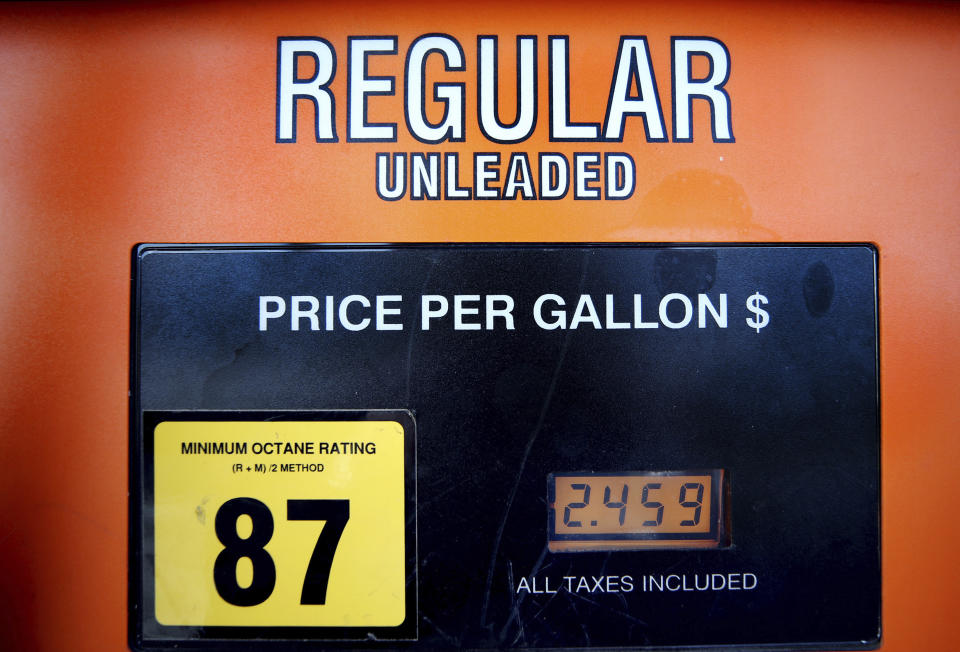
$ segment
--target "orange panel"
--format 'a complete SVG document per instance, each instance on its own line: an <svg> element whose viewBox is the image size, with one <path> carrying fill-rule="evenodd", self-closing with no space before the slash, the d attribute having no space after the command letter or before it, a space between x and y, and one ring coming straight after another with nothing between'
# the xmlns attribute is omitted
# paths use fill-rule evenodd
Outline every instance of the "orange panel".
<svg viewBox="0 0 960 652"><path fill-rule="evenodd" d="M682 3L490 2L481 5L432 2L63 4L6 5L0 13L0 293L6 305L0 325L0 369L5 393L0 410L0 636L7 650L122 650L126 648L127 422L130 248L141 241L873 241L880 247L883 476L884 651L953 649L960 567L953 544L960 538L960 522L944 513L958 498L960 351L955 325L960 307L960 5L929 3ZM547 37L569 34L572 120L602 122L620 34L646 35L669 132L671 35L709 35L724 42L732 58L729 83L735 143L712 142L706 102L694 102L693 143L647 143L640 119L628 119L623 143L552 143L548 141ZM629 151L636 162L636 192L626 201L382 201L375 192L375 152L507 152ZM462 43L468 70L460 74L430 67L427 75L467 85L466 141L432 146L411 138L402 118L403 57L414 37L441 29ZM302 104L298 143L275 143L277 36L320 35L336 48L340 64L332 84L340 143L313 143L309 106ZM483 138L476 121L476 35L500 35L501 103L513 106L514 35L538 35L540 110L535 134L521 145L496 145ZM371 57L371 74L396 76L398 95L370 98L369 120L399 122L397 143L346 143L346 37L361 34L397 35L399 55Z"/></svg>

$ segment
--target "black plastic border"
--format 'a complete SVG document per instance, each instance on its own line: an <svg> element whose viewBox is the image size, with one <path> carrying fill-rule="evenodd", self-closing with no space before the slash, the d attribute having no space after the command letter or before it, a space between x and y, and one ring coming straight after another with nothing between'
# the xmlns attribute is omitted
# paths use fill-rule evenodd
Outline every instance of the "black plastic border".
<svg viewBox="0 0 960 652"><path fill-rule="evenodd" d="M135 499L135 488L141 465L136 438L140 416L139 385L140 374L139 363L139 266L141 258L148 253L163 251L320 251L368 251L406 249L524 249L559 250L623 248L661 249L802 248L837 248L864 247L872 251L874 263L875 349L877 413L878 489L877 521L880 534L877 559L881 582L877 633L875 638L857 642L837 641L791 644L764 644L709 646L641 646L637 648L669 651L694 650L698 651L748 649L758 652L796 650L874 650L880 648L883 640L883 589L882 566L883 530L882 511L883 493L882 462L881 339L880 244L860 240L856 241L738 242L597 242L465 242L455 243L429 242L251 243L136 243L131 250L131 291L129 425L130 430L129 467L130 496L129 501L128 612L128 642L133 650L171 649L189 647L189 643L171 641L149 646L143 646L139 614L141 610L137 597L142 590L142 532L138 525L141 506ZM229 650L259 650L267 644L276 649L302 650L316 647L316 643L304 641L290 643L267 641L231 642L225 647L222 642L211 641L194 647Z"/></svg>

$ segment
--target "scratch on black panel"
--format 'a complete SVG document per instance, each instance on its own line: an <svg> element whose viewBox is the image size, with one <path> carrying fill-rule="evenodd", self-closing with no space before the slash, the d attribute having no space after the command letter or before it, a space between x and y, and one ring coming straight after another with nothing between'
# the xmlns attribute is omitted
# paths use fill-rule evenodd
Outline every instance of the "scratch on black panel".
<svg viewBox="0 0 960 652"><path fill-rule="evenodd" d="M590 640L589 633L584 622L581 618L579 612L573 599L575 597L579 597L566 591L565 595L571 608L574 613L583 633L585 641L585 646L590 646Z"/></svg>
<svg viewBox="0 0 960 652"><path fill-rule="evenodd" d="M515 620L520 623L522 629L522 623L519 617L519 607L529 594L525 594L517 598L513 588L513 573L512 562L508 560L508 580L516 610L512 611L508 619L502 628L499 635L499 641L501 644L505 641L508 629ZM538 558L529 573L532 578L539 571L544 560L548 549L546 545L544 545ZM547 600L548 604L555 594L551 594L551 598ZM538 616L542 611L543 607L537 613Z"/></svg>
<svg viewBox="0 0 960 652"><path fill-rule="evenodd" d="M567 329L557 360L547 392L544 398L541 410L537 422L531 432L524 450L512 489L506 502L501 521L496 534L491 554L480 617L480 627L487 627L487 613L489 605L490 594L496 562L503 533L514 499L518 490L529 455L542 427L554 395L564 361L571 339L571 332ZM586 278L589 260L589 252L584 252L578 293L582 293Z"/></svg>
<svg viewBox="0 0 960 652"><path fill-rule="evenodd" d="M441 629L427 616L421 616L423 620L429 625L449 644L454 647L458 648L462 647L461 641L454 637L446 633Z"/></svg>
<svg viewBox="0 0 960 652"><path fill-rule="evenodd" d="M458 481L452 483L442 490L436 492L430 491L431 498L422 502L418 502L417 509L418 513L422 512L424 508L440 500L450 493L468 482L467 478L461 476Z"/></svg>
<svg viewBox="0 0 960 652"><path fill-rule="evenodd" d="M408 337L406 363L406 383L405 394L406 400L405 404L409 405L411 392L412 360L412 355L415 335L417 332L416 324L420 319L420 314L422 301L418 301L413 323L410 325L410 336ZM428 285L431 279L437 264L436 258L431 258L431 265L422 285L420 295L425 294Z"/></svg>
<svg viewBox="0 0 960 652"><path fill-rule="evenodd" d="M587 597L576 593L567 592L567 595L610 612L628 620L633 623L646 626L646 622L622 610L613 608L598 602Z"/></svg>
<svg viewBox="0 0 960 652"><path fill-rule="evenodd" d="M519 613L519 605L513 583L513 565L511 560L507 560L508 570L508 577L509 589L511 596L513 605L512 610L512 618L515 619L518 624L518 638L526 644L523 621ZM501 642L502 640L502 636L503 632L501 632Z"/></svg>

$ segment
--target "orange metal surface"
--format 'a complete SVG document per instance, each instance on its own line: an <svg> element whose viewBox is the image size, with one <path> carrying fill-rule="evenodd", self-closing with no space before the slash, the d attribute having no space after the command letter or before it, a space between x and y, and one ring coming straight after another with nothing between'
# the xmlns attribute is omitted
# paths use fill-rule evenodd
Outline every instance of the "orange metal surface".
<svg viewBox="0 0 960 652"><path fill-rule="evenodd" d="M960 5L912 3L483 3L370 3L54 4L6 5L0 11L0 349L0 648L12 650L122 650L126 648L127 516L127 417L130 249L135 242L332 241L873 241L880 251L884 647L886 651L954 650L960 593L959 521L950 515L960 495L960 420L956 406L960 397L960 254ZM502 64L512 66L515 34L539 35L541 111L536 135L519 146L496 147L484 139L468 106L466 142L435 147L443 151L630 151L637 163L637 191L628 201L480 202L383 202L374 192L374 152L431 150L403 128L402 95L371 99L370 119L399 121L399 142L388 144L345 143L346 40L349 34L396 34L401 54L376 58L372 73L402 76L403 54L414 37L434 30L451 34L465 47L468 102L475 102L476 35L499 34ZM546 38L552 34L569 34L573 119L602 121L620 34L646 34L669 127L670 35L710 35L726 43L733 63L729 83L735 144L712 143L707 110L694 106L694 143L645 143L640 120L629 120L623 144L547 143ZM323 36L337 48L340 66L333 84L341 143L315 144L303 110L297 144L275 143L276 38L290 34ZM513 101L512 71L501 84L501 101Z"/></svg>

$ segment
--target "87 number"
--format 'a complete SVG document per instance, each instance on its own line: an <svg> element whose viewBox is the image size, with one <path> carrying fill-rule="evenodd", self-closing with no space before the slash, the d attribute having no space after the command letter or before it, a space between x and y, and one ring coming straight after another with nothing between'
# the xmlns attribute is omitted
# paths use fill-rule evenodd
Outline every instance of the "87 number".
<svg viewBox="0 0 960 652"><path fill-rule="evenodd" d="M224 547L215 560L213 573L216 590L225 601L236 606L252 606L262 603L272 594L276 581L276 567L265 547L272 537L274 529L274 520L269 508L262 502L252 498L242 497L229 500L220 507L215 518L215 534ZM306 569L300 603L306 605L325 605L327 587L334 554L349 517L349 501L341 499L333 500L287 500L287 520L325 521ZM249 586L241 588L236 577L237 562L244 558L250 559L254 575ZM240 539L237 530L237 522L242 515L248 516L252 524L250 535Z"/></svg>

